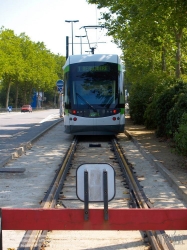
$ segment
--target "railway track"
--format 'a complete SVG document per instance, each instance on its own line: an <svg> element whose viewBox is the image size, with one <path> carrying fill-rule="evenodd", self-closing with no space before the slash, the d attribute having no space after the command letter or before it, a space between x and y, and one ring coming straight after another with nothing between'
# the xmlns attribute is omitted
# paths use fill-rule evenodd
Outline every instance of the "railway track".
<svg viewBox="0 0 187 250"><path fill-rule="evenodd" d="M142 188L130 163L126 159L125 154L117 139L113 137L109 139L96 137L84 137L83 141L80 137L75 137L63 159L62 164L57 173L42 202L41 206L44 208L80 208L84 209L84 203L79 200L76 195L76 172L78 167L83 164L106 163L110 165L114 168L116 175L116 193L114 198L108 205L109 208L126 208L130 207L137 208L151 208L152 205L144 193ZM18 249L20 250L35 249L52 249L48 243L50 236L47 231L27 231L22 240ZM144 242L143 245L152 249L158 250L163 249L170 250L175 249L166 236L165 232L155 231L147 231L145 232L141 232L142 238ZM104 203L95 203L93 202L88 204L90 208L102 208Z"/></svg>

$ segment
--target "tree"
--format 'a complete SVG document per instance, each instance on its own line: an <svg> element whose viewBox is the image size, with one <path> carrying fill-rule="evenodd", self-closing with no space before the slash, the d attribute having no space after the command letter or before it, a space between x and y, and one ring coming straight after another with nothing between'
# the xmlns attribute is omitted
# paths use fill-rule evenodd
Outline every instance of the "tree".
<svg viewBox="0 0 187 250"><path fill-rule="evenodd" d="M121 0L117 1L111 0L108 1L104 0L89 0L88 2L92 4L97 4L99 8L108 8L108 11L103 13L103 19L105 20L105 24L108 30L108 34L113 36L115 42L120 45L123 51L127 51L130 43L134 42L144 41L151 46L153 50L156 49L156 52L160 51L162 60L162 70L166 70L166 52L170 60L169 64L172 64L175 69L175 75L178 79L181 75L181 51L183 43L182 38L186 41L186 37L187 7L187 2L184 0L168 0L164 1L146 0L142 1L136 0ZM133 34L138 34L138 37L133 36ZM170 59L171 54L174 58ZM126 58L124 53L124 55L124 61Z"/></svg>
<svg viewBox="0 0 187 250"><path fill-rule="evenodd" d="M1 93L5 93L3 92L6 91L6 102L5 106L8 107L10 93L12 94L11 103L12 105L14 101L15 107L27 103L31 103L32 99L33 91L34 90L38 92L51 91L53 92L56 87L56 82L59 78L63 78L63 72L62 67L65 62L65 57L59 55L55 55L48 50L43 42L35 42L31 41L29 37L24 33L22 33L18 36L14 34L14 31L2 28L0 32L0 71L1 89Z"/></svg>
<svg viewBox="0 0 187 250"><path fill-rule="evenodd" d="M0 68L1 73L2 81L6 86L7 93L6 96L6 109L8 106L9 100L9 96L11 85L12 84L14 84L14 81L19 79L19 77L22 72L23 63L22 56L20 48L20 41L19 37L16 36L12 30L6 30L2 28L0 31L0 49L1 65L0 63L1 69Z"/></svg>

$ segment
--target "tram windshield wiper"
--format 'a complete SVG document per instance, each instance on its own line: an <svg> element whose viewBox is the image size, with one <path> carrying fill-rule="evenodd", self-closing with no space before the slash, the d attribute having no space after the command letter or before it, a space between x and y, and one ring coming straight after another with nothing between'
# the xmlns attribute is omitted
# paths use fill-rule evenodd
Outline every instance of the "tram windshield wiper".
<svg viewBox="0 0 187 250"><path fill-rule="evenodd" d="M92 108L94 112L97 112L97 110L89 103L79 94L76 92L76 95L83 101L91 108Z"/></svg>

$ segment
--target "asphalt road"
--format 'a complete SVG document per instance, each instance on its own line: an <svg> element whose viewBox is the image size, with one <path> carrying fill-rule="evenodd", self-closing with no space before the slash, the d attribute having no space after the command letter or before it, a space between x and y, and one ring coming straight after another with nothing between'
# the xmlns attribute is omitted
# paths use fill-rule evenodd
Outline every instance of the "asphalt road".
<svg viewBox="0 0 187 250"><path fill-rule="evenodd" d="M12 112L0 113L0 167L4 166L13 156L13 154L19 152L20 155L23 152L25 147L39 136L45 131L58 122L62 121L62 118L60 118L58 109L49 109L51 110L34 111L31 113ZM63 126L62 129L63 132Z"/></svg>

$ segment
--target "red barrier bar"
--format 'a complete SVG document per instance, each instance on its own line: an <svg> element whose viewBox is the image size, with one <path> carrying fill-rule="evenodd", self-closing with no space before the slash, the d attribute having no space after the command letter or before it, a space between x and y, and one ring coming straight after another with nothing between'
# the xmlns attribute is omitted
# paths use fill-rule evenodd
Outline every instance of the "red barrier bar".
<svg viewBox="0 0 187 250"><path fill-rule="evenodd" d="M109 209L109 220L107 221L104 220L104 209L89 209L89 221L84 221L84 209L16 209L2 208L2 230L187 230L187 209Z"/></svg>

